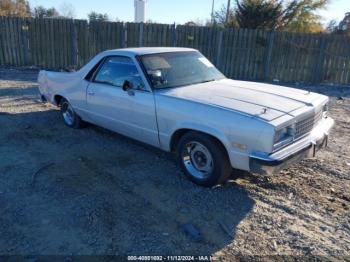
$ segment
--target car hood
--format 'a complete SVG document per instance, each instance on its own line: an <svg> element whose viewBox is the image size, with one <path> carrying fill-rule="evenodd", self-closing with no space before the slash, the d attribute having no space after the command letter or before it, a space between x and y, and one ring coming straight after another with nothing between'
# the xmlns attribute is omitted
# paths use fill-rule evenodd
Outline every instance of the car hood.
<svg viewBox="0 0 350 262"><path fill-rule="evenodd" d="M286 114L293 115L293 111L306 106L314 106L313 102L319 99L322 95L303 90L276 85L226 79L216 81L180 87L160 90L157 92L162 95L170 96L210 105L220 107L225 109L237 111L244 114L248 114L267 121L271 121Z"/></svg>

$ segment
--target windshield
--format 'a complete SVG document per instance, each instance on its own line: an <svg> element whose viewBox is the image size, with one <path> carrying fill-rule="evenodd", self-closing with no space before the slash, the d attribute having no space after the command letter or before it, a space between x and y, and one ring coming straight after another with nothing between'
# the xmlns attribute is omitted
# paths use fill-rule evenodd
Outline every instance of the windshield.
<svg viewBox="0 0 350 262"><path fill-rule="evenodd" d="M153 54L141 56L141 63L143 64L152 86L157 89L175 87L200 83L218 80L225 78L225 76L217 69L213 66L211 62L198 52L192 51L194 52L177 52Z"/></svg>

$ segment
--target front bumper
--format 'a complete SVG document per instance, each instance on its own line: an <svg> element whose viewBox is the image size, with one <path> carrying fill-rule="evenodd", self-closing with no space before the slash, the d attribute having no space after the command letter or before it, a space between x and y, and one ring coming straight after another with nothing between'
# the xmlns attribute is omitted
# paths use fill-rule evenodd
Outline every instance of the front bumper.
<svg viewBox="0 0 350 262"><path fill-rule="evenodd" d="M314 157L317 151L321 148L327 146L329 133L334 124L334 120L328 117L323 119L312 131L309 135L276 152L271 154L267 154L262 152L254 152L250 154L249 164L250 166L250 171L254 173L265 174L274 174L285 168L291 164L299 161L306 158Z"/></svg>

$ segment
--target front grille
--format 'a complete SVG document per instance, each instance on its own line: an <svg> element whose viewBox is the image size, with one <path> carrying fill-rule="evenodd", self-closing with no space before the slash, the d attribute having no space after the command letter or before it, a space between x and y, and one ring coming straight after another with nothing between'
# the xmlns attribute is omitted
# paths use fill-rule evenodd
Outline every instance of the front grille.
<svg viewBox="0 0 350 262"><path fill-rule="evenodd" d="M312 114L312 115L305 118L301 120L296 123L296 128L295 139L299 138L310 132L317 123L321 120L322 116L322 110L319 110L316 114Z"/></svg>

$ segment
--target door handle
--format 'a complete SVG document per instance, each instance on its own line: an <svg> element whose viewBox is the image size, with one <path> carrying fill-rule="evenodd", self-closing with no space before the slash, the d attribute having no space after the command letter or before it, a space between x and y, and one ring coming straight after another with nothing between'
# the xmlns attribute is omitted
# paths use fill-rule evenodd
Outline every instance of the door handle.
<svg viewBox="0 0 350 262"><path fill-rule="evenodd" d="M94 95L96 94L92 91L89 91L88 94L89 95L93 96Z"/></svg>

